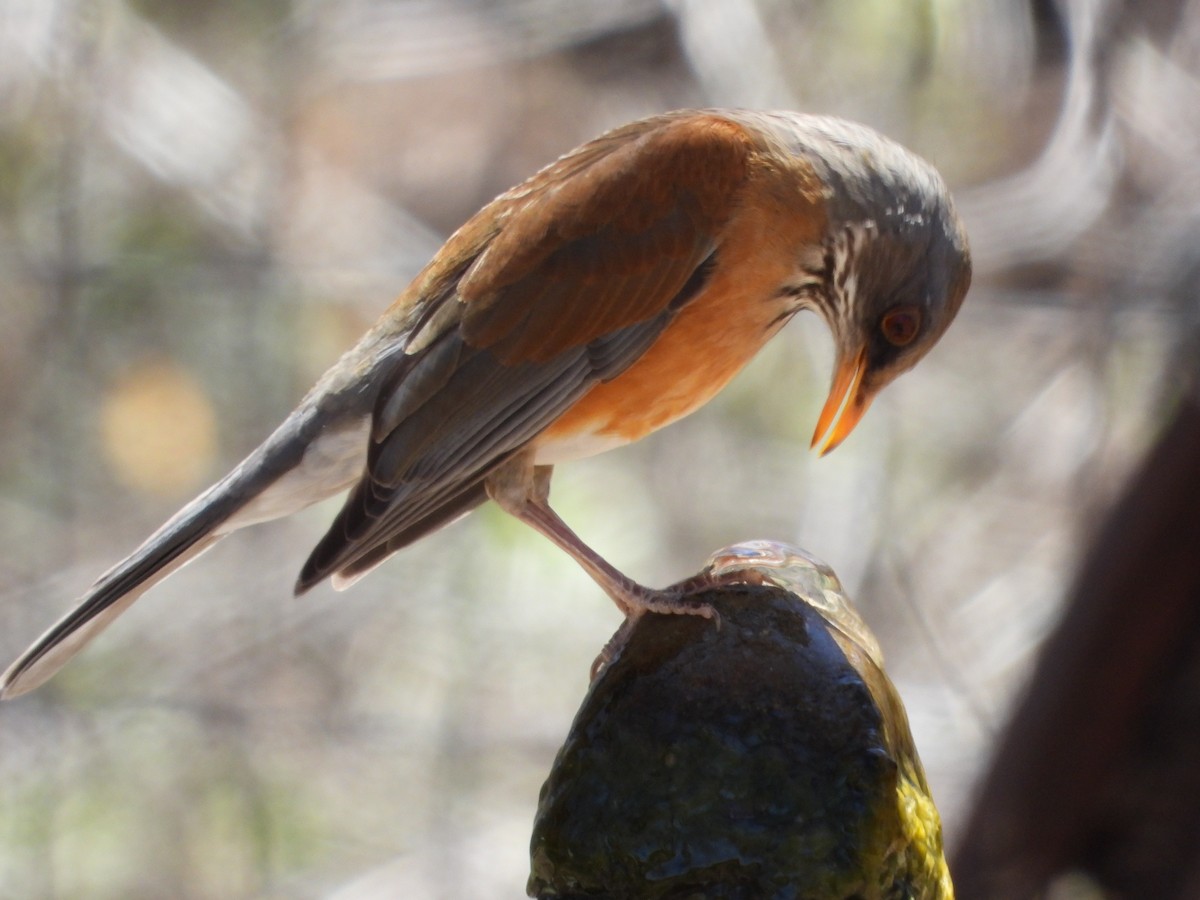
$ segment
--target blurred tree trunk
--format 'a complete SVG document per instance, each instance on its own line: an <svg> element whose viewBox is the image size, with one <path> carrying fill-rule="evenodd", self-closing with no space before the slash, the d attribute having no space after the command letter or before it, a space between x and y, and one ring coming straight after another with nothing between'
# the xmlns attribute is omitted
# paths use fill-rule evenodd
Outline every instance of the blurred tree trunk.
<svg viewBox="0 0 1200 900"><path fill-rule="evenodd" d="M960 898L1017 900L1037 894L1060 872L1082 869L1118 897L1200 898L1200 568L1200 393L1192 390L1179 405L1173 419L1108 516L1083 563L1061 624L1046 642L1027 694L1016 710L986 776L952 868Z"/></svg>

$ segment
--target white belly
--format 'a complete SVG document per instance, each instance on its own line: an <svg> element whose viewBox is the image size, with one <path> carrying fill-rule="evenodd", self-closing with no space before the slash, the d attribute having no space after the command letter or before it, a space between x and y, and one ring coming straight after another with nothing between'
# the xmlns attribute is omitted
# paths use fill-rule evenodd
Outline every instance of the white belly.
<svg viewBox="0 0 1200 900"><path fill-rule="evenodd" d="M629 443L629 439L618 434L610 433L587 432L574 434L567 438L539 440L534 460L536 465L550 465L589 457Z"/></svg>

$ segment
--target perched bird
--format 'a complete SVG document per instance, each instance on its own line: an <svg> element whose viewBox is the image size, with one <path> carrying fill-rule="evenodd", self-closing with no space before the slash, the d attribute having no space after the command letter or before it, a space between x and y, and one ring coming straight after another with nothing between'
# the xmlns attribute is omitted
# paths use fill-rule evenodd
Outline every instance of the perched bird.
<svg viewBox="0 0 1200 900"><path fill-rule="evenodd" d="M346 503L299 573L297 594L328 578L343 588L400 549L490 499L570 553L630 617L649 611L712 613L670 589L654 590L635 583L585 545L547 505L551 466L636 440L698 408L718 392L797 311L813 309L829 324L836 344L836 370L813 440L827 453L850 433L880 389L926 354L956 315L971 278L967 241L943 181L931 166L868 128L838 120L792 113L711 110L673 112L624 125L576 149L491 202L453 234L371 330L332 367L265 443L97 581L76 607L41 637L0 679L0 697L13 697L42 683L148 588L238 528L292 513L350 487Z"/></svg>

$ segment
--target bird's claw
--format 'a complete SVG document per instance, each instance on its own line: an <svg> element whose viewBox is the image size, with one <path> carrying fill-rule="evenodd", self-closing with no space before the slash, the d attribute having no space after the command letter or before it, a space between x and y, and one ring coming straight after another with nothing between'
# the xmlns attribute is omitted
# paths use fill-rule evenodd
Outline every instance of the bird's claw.
<svg viewBox="0 0 1200 900"><path fill-rule="evenodd" d="M711 603L693 599L690 595L714 586L714 582L702 574L662 590L645 590L633 595L624 595L619 604L627 617L593 662L589 672L589 680L594 681L601 671L617 659L626 644L638 620L647 613L663 615L690 615L702 617L713 622L718 631L722 625L722 617Z"/></svg>

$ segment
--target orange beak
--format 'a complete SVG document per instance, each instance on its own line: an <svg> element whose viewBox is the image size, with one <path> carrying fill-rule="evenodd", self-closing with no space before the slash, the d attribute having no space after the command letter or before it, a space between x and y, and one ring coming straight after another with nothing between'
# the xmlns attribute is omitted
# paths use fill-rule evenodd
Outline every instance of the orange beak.
<svg viewBox="0 0 1200 900"><path fill-rule="evenodd" d="M872 393L861 390L861 382L866 369L866 351L864 347L854 355L839 358L831 388L815 429L811 446L816 447L820 444L819 455L823 456L833 450L850 434L861 419L870 405Z"/></svg>

